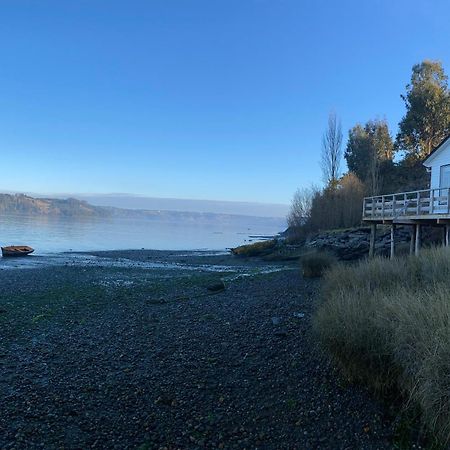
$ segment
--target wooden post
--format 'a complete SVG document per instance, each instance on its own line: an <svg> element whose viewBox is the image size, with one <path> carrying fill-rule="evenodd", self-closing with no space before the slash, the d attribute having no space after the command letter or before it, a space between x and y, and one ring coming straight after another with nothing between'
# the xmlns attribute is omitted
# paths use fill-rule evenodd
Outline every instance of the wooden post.
<svg viewBox="0 0 450 450"><path fill-rule="evenodd" d="M449 214L450 212L450 188L448 189L447 190L447 199L446 197L447 205L447 214Z"/></svg>
<svg viewBox="0 0 450 450"><path fill-rule="evenodd" d="M416 230L415 235L415 255L418 256L419 254L421 243L421 226L418 222L415 226Z"/></svg>
<svg viewBox="0 0 450 450"><path fill-rule="evenodd" d="M433 214L434 208L434 189L431 189L430 192L429 212L429 214Z"/></svg>
<svg viewBox="0 0 450 450"><path fill-rule="evenodd" d="M371 226L371 230L369 246L369 258L373 258L374 256L375 246L377 223L372 223Z"/></svg>
<svg viewBox="0 0 450 450"><path fill-rule="evenodd" d="M411 229L410 246L410 255L413 255L415 250L416 229L416 225L412 225Z"/></svg>
<svg viewBox="0 0 450 450"><path fill-rule="evenodd" d="M448 224L446 224L445 227L445 246L448 247L450 243L450 225Z"/></svg>
<svg viewBox="0 0 450 450"><path fill-rule="evenodd" d="M391 225L391 230L390 249L390 259L393 259L395 255L395 226L393 222Z"/></svg>

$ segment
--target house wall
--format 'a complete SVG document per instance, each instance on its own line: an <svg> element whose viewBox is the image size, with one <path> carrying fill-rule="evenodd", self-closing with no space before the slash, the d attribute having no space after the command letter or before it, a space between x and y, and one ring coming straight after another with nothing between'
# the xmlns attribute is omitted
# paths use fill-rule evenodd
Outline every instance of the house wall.
<svg viewBox="0 0 450 450"><path fill-rule="evenodd" d="M437 152L435 157L427 164L427 167L431 167L431 175L430 188L435 189L440 188L440 170L441 166L450 164L450 141L447 141L441 149Z"/></svg>

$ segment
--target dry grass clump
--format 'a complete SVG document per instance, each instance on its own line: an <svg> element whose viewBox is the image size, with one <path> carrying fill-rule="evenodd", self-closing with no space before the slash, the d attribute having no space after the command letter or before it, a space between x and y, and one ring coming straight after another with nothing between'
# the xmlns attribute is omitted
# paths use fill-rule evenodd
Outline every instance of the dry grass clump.
<svg viewBox="0 0 450 450"><path fill-rule="evenodd" d="M269 240L261 241L250 244L239 246L230 250L235 255L248 257L259 256L263 256L268 254L276 248L277 242L274 238Z"/></svg>
<svg viewBox="0 0 450 450"><path fill-rule="evenodd" d="M303 255L301 258L301 263L302 273L304 277L309 278L321 277L325 272L327 270L331 268L337 261L336 257L332 254L327 252L321 251L316 251Z"/></svg>
<svg viewBox="0 0 450 450"><path fill-rule="evenodd" d="M423 422L432 435L437 436L445 446L450 443L450 249L434 248L423 252L420 256L394 260L378 259L362 262L354 266L335 266L325 274L322 304L319 308L315 320L315 325L321 340L349 378L366 383L382 394L400 390L406 397L408 406L420 407Z"/></svg>

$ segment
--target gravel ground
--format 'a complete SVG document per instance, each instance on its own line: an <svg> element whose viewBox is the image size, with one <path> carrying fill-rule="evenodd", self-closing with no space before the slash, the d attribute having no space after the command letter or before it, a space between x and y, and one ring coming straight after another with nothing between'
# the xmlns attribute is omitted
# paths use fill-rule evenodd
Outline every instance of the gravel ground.
<svg viewBox="0 0 450 450"><path fill-rule="evenodd" d="M83 449L90 448L125 449L195 449L199 448L296 449L377 449L392 448L393 427L384 419L383 410L362 388L345 385L321 355L311 329L311 316L314 310L318 282L302 280L297 270L284 270L263 274L251 263L251 275L230 269L222 272L194 271L91 265L85 268L68 266L0 271L0 449ZM234 266L236 259L224 255L206 256L140 251L126 253L126 257L138 260L173 260L198 263L198 258L211 264ZM226 291L210 295L205 287L221 278L225 279ZM106 252L98 256L109 258L124 257L124 253Z"/></svg>

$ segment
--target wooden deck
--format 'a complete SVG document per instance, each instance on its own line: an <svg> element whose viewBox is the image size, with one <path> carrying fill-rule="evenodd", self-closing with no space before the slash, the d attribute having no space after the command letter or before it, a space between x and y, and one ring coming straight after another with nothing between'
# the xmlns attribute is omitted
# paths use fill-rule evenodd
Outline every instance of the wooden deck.
<svg viewBox="0 0 450 450"><path fill-rule="evenodd" d="M363 221L371 223L387 223L412 224L418 222L444 224L450 222L450 188L441 188L415 191L391 194L364 198L363 205Z"/></svg>
<svg viewBox="0 0 450 450"><path fill-rule="evenodd" d="M430 225L444 226L443 243L446 247L450 245L450 188L439 188L368 197L364 198L363 205L363 221L371 224L371 233L369 245L369 256L374 257L377 224L391 224L391 258L395 256L395 228L397 224L406 225L411 225L410 253L418 254L421 246L421 225Z"/></svg>

